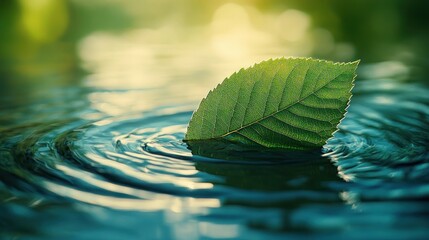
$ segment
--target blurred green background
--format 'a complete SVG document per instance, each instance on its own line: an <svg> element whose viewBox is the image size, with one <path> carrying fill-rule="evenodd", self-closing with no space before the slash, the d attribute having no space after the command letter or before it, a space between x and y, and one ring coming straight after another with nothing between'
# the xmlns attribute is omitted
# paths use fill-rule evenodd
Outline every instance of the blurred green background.
<svg viewBox="0 0 429 240"><path fill-rule="evenodd" d="M115 58L121 58L122 65L138 66L167 64L164 71L180 71L204 69L213 62L224 62L231 66L226 73L268 57L283 56L308 56L341 61L361 59L363 64L375 62L399 62L409 66L416 79L424 80L427 75L424 71L429 65L427 58L429 37L427 8L429 10L429 2L413 0L344 1L340 0L308 1L289 0L213 1L187 0L176 1L168 0L110 0L106 1L62 0L2 0L0 4L0 76L4 88L26 85L35 81L47 81L54 84L80 81L83 74L94 72L107 72L101 69L115 67ZM177 62L158 61L173 54L183 57ZM147 71L137 76L144 77L153 73ZM393 71L399 66L393 65ZM109 64L105 59L112 59Z"/></svg>
<svg viewBox="0 0 429 240"><path fill-rule="evenodd" d="M257 239L253 228L289 232L293 239L312 230L316 239L349 238L420 239L427 234L428 165L427 156L428 90L420 83L429 84L429 15L429 1L409 0L183 0L0 0L0 239L3 231L12 239L27 235L32 239L66 239L106 237L110 239L128 239L138 236L174 236L178 239L197 239L211 233L213 237L239 236L243 239ZM182 160L179 156L191 154L181 140L190 114L207 92L235 71L266 59L284 56L305 56L337 61L361 60L352 104L341 130L329 145L344 155L338 159L333 155L326 161L305 162L301 165L254 165ZM142 149L145 142L153 143L156 154ZM271 239L271 233L262 232L259 239ZM202 207L202 213L194 211Z"/></svg>

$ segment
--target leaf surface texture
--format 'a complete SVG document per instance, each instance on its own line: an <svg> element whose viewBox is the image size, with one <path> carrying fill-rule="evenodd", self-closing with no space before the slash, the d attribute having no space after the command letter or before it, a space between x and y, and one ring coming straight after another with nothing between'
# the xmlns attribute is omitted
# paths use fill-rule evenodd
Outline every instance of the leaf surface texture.
<svg viewBox="0 0 429 240"><path fill-rule="evenodd" d="M247 69L242 69L223 81L202 100L199 107L194 113L189 124L185 141L226 140L237 143L261 147L296 149L309 149L323 146L336 130L338 125L345 114L351 97L351 91L358 61L347 63L338 63L308 58L283 58L261 62Z"/></svg>

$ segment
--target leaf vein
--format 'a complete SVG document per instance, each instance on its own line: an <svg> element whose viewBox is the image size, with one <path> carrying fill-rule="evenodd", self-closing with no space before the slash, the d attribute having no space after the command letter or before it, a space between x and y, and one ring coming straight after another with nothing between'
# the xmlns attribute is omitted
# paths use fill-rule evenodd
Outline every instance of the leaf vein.
<svg viewBox="0 0 429 240"><path fill-rule="evenodd" d="M326 85L338 78L338 77L344 73L344 71L338 75L329 82L321 86L320 88L306 96L304 98L297 101L286 106L282 109L272 113L257 120L248 124L244 125L243 125L239 128L228 133L222 134L224 135L219 136L219 138L224 137L234 132L240 131L242 129L256 123L274 115L291 107L298 103L299 103L304 100L308 97L314 94L321 89Z"/></svg>
<svg viewBox="0 0 429 240"><path fill-rule="evenodd" d="M279 111L282 101L283 103L284 96L286 89L286 87L284 87L282 91L281 98L281 99L278 105L277 110L278 111ZM299 64L296 64L291 70L285 80L285 85L287 85L288 80L293 71L296 69Z"/></svg>
<svg viewBox="0 0 429 240"><path fill-rule="evenodd" d="M260 146L265 147L264 145L247 136L240 132L234 132L237 134L251 141L252 142L253 142L259 145Z"/></svg>
<svg viewBox="0 0 429 240"><path fill-rule="evenodd" d="M309 129L306 129L300 126L295 125L291 123L288 123L282 120L275 116L271 116L274 118L286 125L292 127L296 129L302 130L307 132L316 134L321 137L322 137L319 132L314 131Z"/></svg>
<svg viewBox="0 0 429 240"><path fill-rule="evenodd" d="M308 143L313 144L315 143L306 140L302 140L295 137L291 135L288 135L284 133L277 131L266 126L258 122L259 123L255 123L274 133L277 134L281 135L295 141L297 141L301 143L305 142Z"/></svg>

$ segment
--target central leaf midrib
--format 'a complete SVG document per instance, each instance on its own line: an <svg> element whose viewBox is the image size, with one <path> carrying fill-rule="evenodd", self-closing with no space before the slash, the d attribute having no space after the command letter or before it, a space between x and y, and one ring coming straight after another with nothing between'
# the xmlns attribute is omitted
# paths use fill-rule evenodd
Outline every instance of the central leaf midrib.
<svg viewBox="0 0 429 240"><path fill-rule="evenodd" d="M201 139L199 140L211 140L225 137L233 133L238 133L239 131L252 125L262 121L278 113L287 109L304 100L310 96L314 94L325 87L327 85L338 78L338 77L342 75L346 71L344 71L342 72L331 80L306 96L302 98L297 101L290 104L281 109L279 109L276 111L270 114L245 125L242 126L234 130L219 136L209 138ZM301 88L303 88L304 84L303 85Z"/></svg>

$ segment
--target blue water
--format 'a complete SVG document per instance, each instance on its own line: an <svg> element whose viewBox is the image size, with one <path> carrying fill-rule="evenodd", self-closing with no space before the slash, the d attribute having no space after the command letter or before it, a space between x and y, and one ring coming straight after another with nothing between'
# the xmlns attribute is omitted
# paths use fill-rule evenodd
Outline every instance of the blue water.
<svg viewBox="0 0 429 240"><path fill-rule="evenodd" d="M181 100L180 94L172 95L166 89L105 89L80 85L39 87L29 90L18 90L20 98L16 98L16 92L2 92L0 114L0 237L7 239L222 239L230 238L245 239L305 239L313 236L320 239L423 239L429 235L429 89L421 84L396 80L392 78L366 79L362 78L357 80L351 105L337 132L318 153L242 153L242 159L231 160L194 155L182 141L192 112L198 106L199 98ZM144 109L115 105L115 101L130 99L135 102L151 100L154 96L165 99L151 102Z"/></svg>

